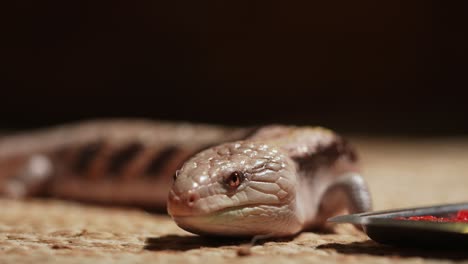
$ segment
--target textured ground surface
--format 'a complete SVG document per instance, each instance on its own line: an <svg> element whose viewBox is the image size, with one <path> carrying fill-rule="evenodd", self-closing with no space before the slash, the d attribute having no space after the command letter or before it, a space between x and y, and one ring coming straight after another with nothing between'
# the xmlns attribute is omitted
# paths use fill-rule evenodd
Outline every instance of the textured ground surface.
<svg viewBox="0 0 468 264"><path fill-rule="evenodd" d="M148 214L137 210L103 208L58 201L20 201L0 200L0 263L83 263L191 263L248 262L289 263L293 262L316 263L450 263L456 261L468 261L468 250L462 251L401 249L375 244L366 237L349 226L339 226L336 234L327 234L303 233L291 241L272 241L253 247L251 256L238 257L236 252L240 242L231 240L221 241L206 240L189 234L179 229L168 217ZM439 140L359 140L355 141L363 159L365 174L374 196L375 209L379 209L453 202L468 201L468 140L461 139Z"/></svg>

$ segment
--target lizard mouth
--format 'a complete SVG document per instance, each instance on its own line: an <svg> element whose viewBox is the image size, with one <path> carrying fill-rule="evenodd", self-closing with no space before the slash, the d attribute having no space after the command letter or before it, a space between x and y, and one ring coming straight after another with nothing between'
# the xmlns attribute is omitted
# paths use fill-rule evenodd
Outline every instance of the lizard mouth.
<svg viewBox="0 0 468 264"><path fill-rule="evenodd" d="M198 234L207 235L234 236L238 237L264 234L269 233L264 230L270 230L277 220L273 221L277 215L285 212L284 208L280 205L248 204L244 205L230 207L203 214L199 214L179 216L175 215L172 216L177 225L186 231Z"/></svg>
<svg viewBox="0 0 468 264"><path fill-rule="evenodd" d="M191 191L180 194L172 190L171 190L168 197L167 208L168 213L173 217L207 217L230 213L237 211L246 210L264 206L282 206L281 202L275 201L248 201L241 204L236 204L232 205L233 201L229 201L221 196L220 199L219 204L214 199L207 199L208 197L201 198L197 192Z"/></svg>
<svg viewBox="0 0 468 264"><path fill-rule="evenodd" d="M177 218L204 217L213 217L225 214L227 214L235 212L239 212L243 210L252 210L256 208L268 207L273 208L278 208L282 206L283 205L276 204L254 203L248 203L250 204L246 204L233 206L222 208L210 212L202 213L193 211L195 210L181 211L174 211L170 212L170 214L173 218Z"/></svg>
<svg viewBox="0 0 468 264"><path fill-rule="evenodd" d="M227 207L215 210L210 212L204 213L192 213L188 212L180 214L172 214L173 217L200 217L211 216L228 212L240 210L246 208L251 208L261 206L265 204L246 204L244 205L240 205Z"/></svg>

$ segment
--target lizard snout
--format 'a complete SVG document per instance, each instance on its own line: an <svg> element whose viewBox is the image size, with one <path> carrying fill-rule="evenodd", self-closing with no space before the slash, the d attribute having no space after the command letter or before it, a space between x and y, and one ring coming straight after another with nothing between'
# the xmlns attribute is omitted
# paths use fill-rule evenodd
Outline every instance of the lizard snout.
<svg viewBox="0 0 468 264"><path fill-rule="evenodd" d="M168 200L168 204L167 208L168 212L171 216L186 216L193 215L194 211L194 206L199 199L200 199L200 195L198 193L191 190L180 193L172 189L169 194Z"/></svg>

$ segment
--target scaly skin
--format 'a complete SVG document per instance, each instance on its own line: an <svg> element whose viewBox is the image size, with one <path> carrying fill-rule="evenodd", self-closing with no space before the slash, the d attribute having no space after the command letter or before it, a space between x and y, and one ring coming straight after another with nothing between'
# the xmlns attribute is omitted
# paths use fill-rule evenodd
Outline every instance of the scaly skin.
<svg viewBox="0 0 468 264"><path fill-rule="evenodd" d="M278 126L264 127L256 134L246 140L223 144L201 152L186 162L178 173L168 198L168 212L180 227L191 232L201 234L232 236L256 236L260 235L277 236L293 235L304 229L323 225L326 218L334 215L345 209L353 213L371 210L370 196L366 184L358 174L354 152L344 143L335 147L336 142L342 142L340 138L330 131L319 128L302 128ZM232 184L233 174L236 184Z"/></svg>
<svg viewBox="0 0 468 264"><path fill-rule="evenodd" d="M137 120L99 120L78 123L0 137L0 196L20 198L30 196L45 196L104 204L136 206L158 211L165 211L167 197L175 170L187 159L200 150L222 142L243 138L249 130L243 129L184 123L174 123Z"/></svg>
<svg viewBox="0 0 468 264"><path fill-rule="evenodd" d="M168 123L141 121L118 120L88 122L0 138L0 195L17 198L40 195L108 204L137 206L159 210L167 206L168 212L183 229L200 234L235 236L280 236L291 235L308 228L322 226L327 218L346 210L353 213L370 210L370 197L366 185L358 173L357 159L352 148L341 138L329 130L318 128L283 126L266 126L253 132L249 129L220 127L182 123ZM183 163L182 167L176 174L176 179L171 188L172 176Z"/></svg>

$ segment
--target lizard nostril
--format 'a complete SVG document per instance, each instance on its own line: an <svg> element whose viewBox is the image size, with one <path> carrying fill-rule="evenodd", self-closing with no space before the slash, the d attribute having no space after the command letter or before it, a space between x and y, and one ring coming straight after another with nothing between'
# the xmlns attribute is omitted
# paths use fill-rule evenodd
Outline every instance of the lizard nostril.
<svg viewBox="0 0 468 264"><path fill-rule="evenodd" d="M198 200L199 196L198 194L194 193L190 193L188 196L188 197L187 201L189 206L193 206L196 201Z"/></svg>

